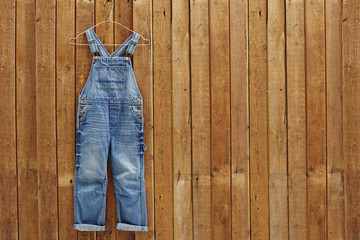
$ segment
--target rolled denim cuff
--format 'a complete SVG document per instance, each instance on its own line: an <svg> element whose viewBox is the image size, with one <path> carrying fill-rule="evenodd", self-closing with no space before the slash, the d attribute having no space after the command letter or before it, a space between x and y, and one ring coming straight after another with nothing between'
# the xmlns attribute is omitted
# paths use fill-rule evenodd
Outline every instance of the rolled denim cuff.
<svg viewBox="0 0 360 240"><path fill-rule="evenodd" d="M86 224L73 224L73 228L76 230L81 231L105 231L105 226L96 225Z"/></svg>
<svg viewBox="0 0 360 240"><path fill-rule="evenodd" d="M116 224L116 228L117 230L130 231L148 231L148 227L146 226L133 225L129 224L122 223L118 223Z"/></svg>

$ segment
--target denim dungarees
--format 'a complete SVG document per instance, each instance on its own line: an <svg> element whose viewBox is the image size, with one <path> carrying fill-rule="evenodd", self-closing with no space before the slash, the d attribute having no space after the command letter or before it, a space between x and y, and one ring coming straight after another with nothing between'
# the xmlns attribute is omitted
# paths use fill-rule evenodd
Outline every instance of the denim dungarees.
<svg viewBox="0 0 360 240"><path fill-rule="evenodd" d="M144 141L143 118L143 99L140 93L134 74L130 57L123 57L124 51L129 56L133 54L140 35L135 32L111 55L103 45L91 27L85 31L93 57L91 68L87 81L78 96L76 145L76 157L74 185L74 213L75 221L72 228L81 231L105 231L105 220L107 189L107 158L111 165L115 192L117 219L116 229L128 231L147 231L147 216L145 196L144 169L144 152L146 148Z"/></svg>

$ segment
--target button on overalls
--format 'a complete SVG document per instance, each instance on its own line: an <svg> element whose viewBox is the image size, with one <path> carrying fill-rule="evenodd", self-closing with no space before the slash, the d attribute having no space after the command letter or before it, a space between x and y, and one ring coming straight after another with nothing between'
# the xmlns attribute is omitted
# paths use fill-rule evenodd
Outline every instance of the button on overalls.
<svg viewBox="0 0 360 240"><path fill-rule="evenodd" d="M147 231L147 216L145 196L144 169L144 152L146 148L144 142L143 119L143 101L134 74L130 57L122 57L124 51L129 56L133 54L140 35L134 32L111 56L100 40L92 28L85 30L91 51L94 55L89 75L84 87L79 93L77 113L76 156L74 187L74 213L75 221L73 228L80 231L105 231L106 198L107 194L107 158L111 164L115 193L117 217L116 229L130 231Z"/></svg>

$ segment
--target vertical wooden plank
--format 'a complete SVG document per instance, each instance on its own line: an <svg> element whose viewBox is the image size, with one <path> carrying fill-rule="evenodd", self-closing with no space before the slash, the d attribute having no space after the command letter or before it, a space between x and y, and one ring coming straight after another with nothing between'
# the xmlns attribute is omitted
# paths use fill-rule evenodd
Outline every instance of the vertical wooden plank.
<svg viewBox="0 0 360 240"><path fill-rule="evenodd" d="M172 174L173 170L172 153L172 66L171 50L172 48L171 35L171 2L166 0L153 0L153 34L154 74L154 157L155 195L155 238L160 239L165 239L169 240L173 239L174 229L173 204L173 183Z"/></svg>
<svg viewBox="0 0 360 240"><path fill-rule="evenodd" d="M76 110L74 102L75 102L75 46L69 45L68 40L75 35L75 1L61 1L57 0L56 35L56 77L57 135L58 163L58 190L59 212L59 239L77 239L77 234L73 227L74 211L73 206L73 187L75 167L75 136L74 131L76 124L74 116Z"/></svg>
<svg viewBox="0 0 360 240"><path fill-rule="evenodd" d="M285 11L284 1L280 0L270 2L272 3L268 5L268 15L267 42L268 56L267 60L268 72L268 87L269 91L268 98L268 113L269 165L269 203L270 225L270 239L288 239L288 202L287 179L287 138L286 99L285 44Z"/></svg>
<svg viewBox="0 0 360 240"><path fill-rule="evenodd" d="M251 239L269 239L269 228L268 183L268 137L267 128L268 118L267 114L268 106L267 66L267 24L266 22L267 8L266 0L258 0L254 1L249 1L249 74L250 98L249 102L250 112L250 179L251 201Z"/></svg>
<svg viewBox="0 0 360 240"><path fill-rule="evenodd" d="M132 1L124 0L117 0L119 1L115 1L114 12L114 20L124 25L130 29L132 29L132 21L133 17L132 12L132 8L133 4ZM132 32L121 26L115 23L114 28L114 42L117 43L121 43L130 36ZM136 237L135 236L134 232L128 231L122 231L116 230L116 239L119 240L133 239ZM116 45L114 50L118 48L121 45ZM107 4L111 5L110 2ZM102 5L103 1L101 1ZM114 203L115 205L115 200Z"/></svg>
<svg viewBox="0 0 360 240"><path fill-rule="evenodd" d="M133 16L132 15L132 11L133 1L123 0L119 0L115 6L115 21L117 21L131 29L133 28L132 25ZM113 40L117 43L121 43L130 36L131 32L125 28L115 24L115 28L114 29L115 31L114 36L115 40ZM136 237L135 236L134 232L128 231L116 231L116 239L124 240L129 239L133 239ZM118 44L115 48L119 47L119 45Z"/></svg>
<svg viewBox="0 0 360 240"><path fill-rule="evenodd" d="M128 29L133 29L133 1L123 0L115 0L114 15L114 21L120 22L121 24L125 25ZM125 28L117 24L114 24L114 42L117 43L121 43L126 39L132 34L132 32ZM120 46L116 45L114 50ZM110 1L107 5L111 5ZM102 0L100 6L103 2Z"/></svg>
<svg viewBox="0 0 360 240"><path fill-rule="evenodd" d="M286 45L287 93L288 130L288 180L289 202L289 239L302 240L307 238L307 199L306 176L306 109L305 68L305 51L304 20L304 0L286 0Z"/></svg>
<svg viewBox="0 0 360 240"><path fill-rule="evenodd" d="M18 181L19 239L27 238L32 239L39 239L38 224L38 176L36 152L36 120L35 116L36 108L36 80L35 76L36 72L36 48L34 47L36 43L35 36L35 20L36 14L35 1L31 0L17 1L16 18L16 103L17 107L16 111L17 123L17 145Z"/></svg>
<svg viewBox="0 0 360 240"><path fill-rule="evenodd" d="M153 85L152 70L153 66L152 57L152 0L138 0L133 2L133 30L151 41L149 46L138 45L134 53L133 62L133 66L136 77L137 83L143 99L144 127L144 142L147 148L144 154L145 184L146 196L147 214L148 232L136 232L135 236L137 240L154 240L155 235L154 222L154 195L153 152L153 136L154 138L153 129L154 125L153 120ZM138 43L143 44L147 43L140 38Z"/></svg>
<svg viewBox="0 0 360 240"><path fill-rule="evenodd" d="M248 0L243 0L239 1L235 0L230 0L230 41L231 81L231 151L232 157L231 170L232 176L231 180L232 204L232 239L250 239L250 211L249 178L249 129L248 90Z"/></svg>
<svg viewBox="0 0 360 240"><path fill-rule="evenodd" d="M0 202L1 200L0 211L2 214L0 218L0 236L5 239L18 239L17 200L17 175L16 142L16 97L15 93L16 89L15 78L15 0L5 0L0 6L0 34L2 37L2 43L0 46L0 80L0 134L1 138L0 143L0 157L1 161L0 166L2 170L0 176Z"/></svg>
<svg viewBox="0 0 360 240"><path fill-rule="evenodd" d="M132 25L132 18L133 20L132 11L132 1L122 0L117 0L115 6L114 13L115 21L119 22L124 25L131 29L133 28ZM125 28L116 24L114 26L114 42L117 43L121 43L130 36L131 32ZM116 239L119 240L133 239L136 237L135 236L134 232L128 231L120 231L116 230ZM116 44L115 49L119 47L121 45L117 45Z"/></svg>
<svg viewBox="0 0 360 240"><path fill-rule="evenodd" d="M342 113L342 101L338 100L342 98L342 43L341 35L342 15L342 0L326 1L326 53L327 99L327 188L328 194L327 205L328 203L327 212L327 235L329 240L338 240L345 239L344 198L344 185L343 144Z"/></svg>
<svg viewBox="0 0 360 240"><path fill-rule="evenodd" d="M211 108L211 151L212 197L212 239L231 239L231 187L230 185L231 175L230 166L231 156L230 107L230 68L229 64L230 60L229 55L229 4L227 0L215 0L210 2L209 8L210 26L210 54Z"/></svg>
<svg viewBox="0 0 360 240"><path fill-rule="evenodd" d="M189 26L189 4L188 0L172 0L172 26L171 30L172 40L172 75L173 95L172 93L173 113L173 168L174 208L174 239L192 239L192 212L191 189L191 120L190 83Z"/></svg>
<svg viewBox="0 0 360 240"><path fill-rule="evenodd" d="M115 24L110 22L108 22L97 26L94 30L109 53L112 54L113 51L119 47L119 45L114 46L110 45L106 44L121 43L118 38L114 43L114 34ZM108 19L111 11L112 6L112 2L106 2L104 5L104 1L96 1L95 4L95 18L96 16L95 23L97 24L103 21ZM113 10L111 19L116 21L115 19L115 15L118 10L116 7L118 3L117 4L114 0L114 8ZM120 22L122 22L121 19ZM119 20L118 18L117 21Z"/></svg>
<svg viewBox="0 0 360 240"><path fill-rule="evenodd" d="M75 72L76 76L75 91L75 106L79 105L78 104L78 98L79 92L84 86L90 73L92 58L93 57L89 45L76 45ZM94 18L95 20L94 11L94 1L82 0L76 0L76 35L95 25ZM78 239L96 239L96 231L91 231L87 232L83 231L78 231ZM84 43L88 44L87 38L84 32L76 41L78 43ZM76 120L76 113L74 113L74 117ZM74 134L76 133L76 125L75 127Z"/></svg>
<svg viewBox="0 0 360 240"><path fill-rule="evenodd" d="M192 146L193 190L193 239L197 240L204 239L211 239L211 178L210 137L210 69L209 63L210 59L209 50L209 17L208 12L209 8L209 4L208 0L200 0L198 1L190 1L191 55L191 88Z"/></svg>
<svg viewBox="0 0 360 240"><path fill-rule="evenodd" d="M359 220L360 211L359 207L360 201L359 193L360 189L360 167L359 163L360 155L360 143L359 145L360 135L360 84L359 80L360 74L360 61L359 57L360 49L360 38L359 40L360 30L359 20L360 12L360 2L355 0L345 0L343 3L343 32L342 36L343 50L343 123L344 145L343 149L345 162L345 235L345 239L360 239L360 218Z"/></svg>
<svg viewBox="0 0 360 240"><path fill-rule="evenodd" d="M325 66L325 43L324 8L324 0L317 0L315 1L305 1L305 20L306 58L306 71L307 127L307 179L308 195L307 199L308 203L308 239L326 239L326 123Z"/></svg>
<svg viewBox="0 0 360 240"><path fill-rule="evenodd" d="M111 169L110 162L107 162L107 184L106 201L105 224L105 231L97 231L97 239L102 239L115 240L116 232L116 213L115 192L114 188L113 177ZM108 22L102 24L95 27L95 31L100 40L111 55L115 48L120 47L118 46L105 45L114 43L114 24ZM112 2L106 2L104 6L104 1L95 1L95 22L96 24L108 19L112 6ZM114 13L113 11L112 19L114 19ZM114 2L114 10L115 8L115 0Z"/></svg>
<svg viewBox="0 0 360 240"><path fill-rule="evenodd" d="M55 81L55 10L56 4L55 0L48 0L46 1L37 1L36 4L36 124L38 175L38 187L39 218L38 222L39 234L39 239L58 239L58 223L57 200L57 160L56 137L56 101L55 94L56 90Z"/></svg>
<svg viewBox="0 0 360 240"><path fill-rule="evenodd" d="M117 0L119 1L115 1L114 15L115 21L119 22L124 25L130 29L132 29L132 22L133 18L132 11L133 1L123 0ZM126 39L129 37L132 32L123 27L119 25L115 24L114 27L114 42L117 43L121 43ZM136 237L135 236L134 232L128 231L120 231L116 230L116 239L119 240L133 239ZM117 45L116 44L115 49L119 47L121 45ZM111 5L110 3L107 4Z"/></svg>

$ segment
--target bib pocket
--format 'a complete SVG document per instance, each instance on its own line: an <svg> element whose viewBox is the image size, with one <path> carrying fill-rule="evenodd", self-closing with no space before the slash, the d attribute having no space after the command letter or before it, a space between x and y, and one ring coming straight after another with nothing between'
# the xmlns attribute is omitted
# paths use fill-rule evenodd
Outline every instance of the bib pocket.
<svg viewBox="0 0 360 240"><path fill-rule="evenodd" d="M119 66L96 66L95 69L95 87L99 89L114 89L121 90L125 88L127 84L127 80L128 72L129 71L128 66L124 66L123 65Z"/></svg>

